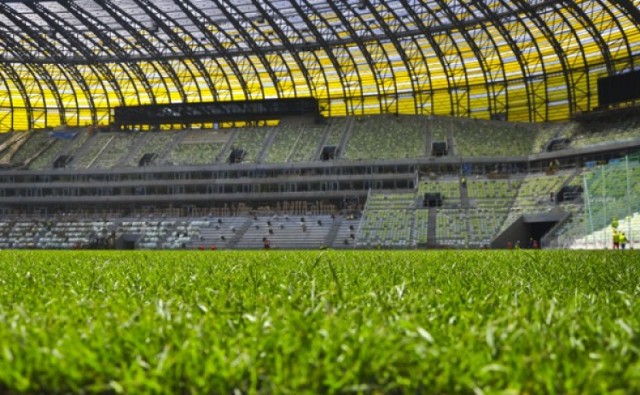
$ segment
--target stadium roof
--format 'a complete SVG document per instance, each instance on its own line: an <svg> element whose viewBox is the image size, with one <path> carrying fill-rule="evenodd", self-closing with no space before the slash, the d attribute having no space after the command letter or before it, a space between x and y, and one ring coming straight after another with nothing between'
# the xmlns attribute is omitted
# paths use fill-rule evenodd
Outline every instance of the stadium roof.
<svg viewBox="0 0 640 395"><path fill-rule="evenodd" d="M325 115L388 113L433 114L480 117L505 116L510 120L542 121L567 119L572 114L593 109L597 105L596 78L638 68L640 57L640 0L484 0L272 0L38 0L0 1L0 130L108 123L114 107L121 105L219 101L271 98L314 97L320 100Z"/></svg>

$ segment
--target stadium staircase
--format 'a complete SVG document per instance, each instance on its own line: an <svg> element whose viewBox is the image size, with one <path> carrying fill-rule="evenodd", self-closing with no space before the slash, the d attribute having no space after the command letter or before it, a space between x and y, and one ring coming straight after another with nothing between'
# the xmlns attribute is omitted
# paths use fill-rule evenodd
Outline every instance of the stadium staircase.
<svg viewBox="0 0 640 395"><path fill-rule="evenodd" d="M230 151L237 139L238 135L240 129L238 128L233 130L231 135L225 144L224 144L216 158L217 163L218 162L222 162L222 163L226 162L228 157L230 153Z"/></svg>
<svg viewBox="0 0 640 395"><path fill-rule="evenodd" d="M13 132L8 139L3 142L0 145L0 153L4 152L5 150L14 144L18 141L20 141L25 135L21 133L19 133Z"/></svg>
<svg viewBox="0 0 640 395"><path fill-rule="evenodd" d="M425 122L425 128L424 126L425 132L425 156L428 157L432 156L431 154L432 148L433 136L431 128L431 123L429 122Z"/></svg>
<svg viewBox="0 0 640 395"><path fill-rule="evenodd" d="M335 217L328 232L324 242L324 245L329 246L331 246L335 244L336 238L341 227L343 221L343 217Z"/></svg>
<svg viewBox="0 0 640 395"><path fill-rule="evenodd" d="M459 185L460 193L461 207L466 209L470 207L470 201L467 186L460 182Z"/></svg>
<svg viewBox="0 0 640 395"><path fill-rule="evenodd" d="M430 208L428 211L427 239L427 247L437 247L436 239L437 240L437 208Z"/></svg>
<svg viewBox="0 0 640 395"><path fill-rule="evenodd" d="M169 131L164 131L164 133L175 133L174 139L170 143L166 145L162 151L158 153L157 158L157 163L166 163L169 153L174 150L187 135L188 132L185 130L177 132Z"/></svg>
<svg viewBox="0 0 640 395"><path fill-rule="evenodd" d="M6 152L0 159L0 166L10 166L12 159L16 153L31 137L35 133L31 132L26 132L22 133L19 133L17 138L11 139L11 143L2 150L6 150Z"/></svg>
<svg viewBox="0 0 640 395"><path fill-rule="evenodd" d="M235 229L234 231L234 235L229 241L227 245L227 248L236 248L242 238L251 226L252 224L251 220L247 218L245 218L245 220L240 227Z"/></svg>
<svg viewBox="0 0 640 395"><path fill-rule="evenodd" d="M454 126L453 122L450 122L448 129L447 127L446 136L448 152L448 156L457 156L457 149L455 141L454 132Z"/></svg>
<svg viewBox="0 0 640 395"><path fill-rule="evenodd" d="M135 142L125 155L122 156L118 161L115 167L126 167L126 164L130 162L135 155L142 156L141 152L144 147L148 145L147 143L149 142L152 136L152 134L157 132L144 132L140 138L135 139Z"/></svg>
<svg viewBox="0 0 640 395"><path fill-rule="evenodd" d="M88 168L92 167L94 163L95 163L105 150L106 150L116 137L115 134L111 135L109 139L102 147L98 152L90 161L86 168Z"/></svg>
<svg viewBox="0 0 640 395"><path fill-rule="evenodd" d="M355 119L355 117L348 117L347 124L339 144L337 148L337 154L336 159L343 159L343 154L351 137L353 130Z"/></svg>
<svg viewBox="0 0 640 395"><path fill-rule="evenodd" d="M582 172L581 168L577 168L565 181L561 184L556 192L561 190L565 187L574 184L578 180L575 180L576 178L581 176Z"/></svg>
<svg viewBox="0 0 640 395"><path fill-rule="evenodd" d="M335 248L355 248L356 244L355 242L356 238L356 234L361 221L357 219L342 218L338 229L337 230L332 244L328 244Z"/></svg>
<svg viewBox="0 0 640 395"><path fill-rule="evenodd" d="M290 162L292 157L295 153L295 150L298 145L301 138L303 138L304 127L300 126L298 130L298 133L296 139L293 144L285 160L286 163Z"/></svg>
<svg viewBox="0 0 640 395"><path fill-rule="evenodd" d="M21 165L21 167L26 168L35 160L45 153L48 150L57 142L53 139L49 139L51 140L46 141L42 147L36 152L24 160L24 161Z"/></svg>
<svg viewBox="0 0 640 395"><path fill-rule="evenodd" d="M84 142L81 146L77 147L73 153L73 165L81 158L82 158L89 152L93 149L99 139L100 132L95 132L89 136Z"/></svg>
<svg viewBox="0 0 640 395"><path fill-rule="evenodd" d="M580 214L569 211L569 215L554 225L540 241L541 248L559 248L558 239L562 231L571 226L576 221L575 217Z"/></svg>
<svg viewBox="0 0 640 395"><path fill-rule="evenodd" d="M272 145L280 129L279 127L272 127L268 134L262 147L257 157L256 163L264 163L266 159L268 152Z"/></svg>
<svg viewBox="0 0 640 395"><path fill-rule="evenodd" d="M320 158L323 148L325 145L328 139L331 132L331 123L329 122L328 121L321 135L316 151L313 156L313 160L320 160Z"/></svg>

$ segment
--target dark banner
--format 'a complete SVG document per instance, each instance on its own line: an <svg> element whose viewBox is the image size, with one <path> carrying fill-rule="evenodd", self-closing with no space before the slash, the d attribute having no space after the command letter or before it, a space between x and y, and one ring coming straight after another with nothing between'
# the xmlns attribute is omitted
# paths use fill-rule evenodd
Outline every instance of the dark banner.
<svg viewBox="0 0 640 395"><path fill-rule="evenodd" d="M598 98L600 107L606 107L613 104L621 103L631 101L636 99L640 99L640 71L634 71L608 77L598 79Z"/></svg>
<svg viewBox="0 0 640 395"><path fill-rule="evenodd" d="M312 98L296 98L294 99L272 99L245 101L217 102L205 103L188 103L116 107L114 113L114 122L117 126L140 125L187 124L213 122L247 121L277 119L283 116L296 115L319 115L319 108L317 100Z"/></svg>

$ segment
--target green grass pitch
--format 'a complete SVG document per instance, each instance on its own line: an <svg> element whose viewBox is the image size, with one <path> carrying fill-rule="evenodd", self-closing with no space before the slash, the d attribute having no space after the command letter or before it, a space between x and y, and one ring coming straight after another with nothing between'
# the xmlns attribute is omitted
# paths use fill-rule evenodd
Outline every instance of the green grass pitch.
<svg viewBox="0 0 640 395"><path fill-rule="evenodd" d="M305 251L264 251L242 252L204 251L162 252L0 251L0 393L171 393L193 394L410 393L520 393L531 394L558 393L640 393L640 253L633 251L519 251Z"/></svg>

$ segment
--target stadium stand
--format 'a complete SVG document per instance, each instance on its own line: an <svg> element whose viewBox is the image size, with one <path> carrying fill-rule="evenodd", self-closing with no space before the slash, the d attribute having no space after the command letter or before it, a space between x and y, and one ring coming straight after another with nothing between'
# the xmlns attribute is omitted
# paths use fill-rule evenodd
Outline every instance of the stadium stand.
<svg viewBox="0 0 640 395"><path fill-rule="evenodd" d="M373 209L364 211L362 220L356 238L358 246L367 247L400 247L405 248L413 246L412 236L413 222L413 211L404 209Z"/></svg>
<svg viewBox="0 0 640 395"><path fill-rule="evenodd" d="M277 128L277 133L268 149L268 152L264 162L273 163L282 163L287 162L296 149L301 138L303 138L303 133L305 126L303 122L299 121L300 122L281 122Z"/></svg>
<svg viewBox="0 0 640 395"><path fill-rule="evenodd" d="M109 141L98 154L88 165L88 167L101 168L112 168L117 164L126 156L129 151L135 144L136 139L141 138L139 134L141 132L130 132L126 133L114 133Z"/></svg>
<svg viewBox="0 0 640 395"><path fill-rule="evenodd" d="M425 157L424 143L425 139L425 126L423 117L409 116L372 116L368 117L356 117L353 126L351 136L342 158L351 160L368 159L395 159Z"/></svg>
<svg viewBox="0 0 640 395"><path fill-rule="evenodd" d="M127 155L123 157L118 165L125 167L136 167L140 165L140 160L145 154L150 153L155 155L157 160L160 161L165 158L166 152L170 145L180 134L172 131L169 132L145 132L134 144Z"/></svg>
<svg viewBox="0 0 640 395"><path fill-rule="evenodd" d="M501 121L469 120L460 119L453 123L455 142L455 149L458 156L467 157L502 156L511 156L526 155L532 152L536 131L516 124Z"/></svg>
<svg viewBox="0 0 640 395"><path fill-rule="evenodd" d="M172 145L165 157L160 158L161 163L167 162L174 165L191 165L210 164L219 161L225 162L226 158L223 158L223 148L235 139L237 129L229 129L216 131L210 130L202 130L188 131L184 133L179 141Z"/></svg>
<svg viewBox="0 0 640 395"><path fill-rule="evenodd" d="M549 211L555 207L555 195L569 178L575 173L573 172L562 172L564 173L554 175L536 174L527 175L523 180L516 197L509 211L506 219L502 225L501 230L505 230L518 218L524 213Z"/></svg>
<svg viewBox="0 0 640 395"><path fill-rule="evenodd" d="M278 216L264 217L255 217L241 239L239 241L236 246L238 248L262 248L265 238L269 240L271 248L295 249L316 248L327 244L327 239L333 223L332 217L327 215L321 216L308 216L294 217L289 215L282 217Z"/></svg>
<svg viewBox="0 0 640 395"><path fill-rule="evenodd" d="M571 137L571 143L572 147L579 148L590 146L608 144L613 141L618 142L637 140L640 139L640 120L635 116L627 116L616 119L608 118L600 120L593 120L587 123L586 122L576 126Z"/></svg>
<svg viewBox="0 0 640 395"><path fill-rule="evenodd" d="M291 151L287 157L287 162L307 162L317 160L319 156L318 152L321 149L320 142L325 135L328 125L304 125L300 130Z"/></svg>
<svg viewBox="0 0 640 395"><path fill-rule="evenodd" d="M321 143L317 151L314 156L314 158L320 158L320 153L323 146L332 146L337 148L338 152L338 156L340 156L343 143L348 137L348 132L352 126L353 117L340 117L328 120L328 126L321 140Z"/></svg>
<svg viewBox="0 0 640 395"><path fill-rule="evenodd" d="M72 168L77 169L84 169L89 168L106 148L110 142L114 139L117 133L113 132L99 132L95 133L92 133L90 137L85 141L83 145L76 150L74 154L74 159L71 165Z"/></svg>
<svg viewBox="0 0 640 395"><path fill-rule="evenodd" d="M457 207L461 205L460 186L460 182L459 177L455 177L443 177L436 179L422 179L418 185L418 197L423 197L427 193L440 193L442 198L443 207Z"/></svg>
<svg viewBox="0 0 640 395"><path fill-rule="evenodd" d="M273 131L274 127L251 127L247 128L242 128L237 130L237 137L231 146L236 149L242 149L244 152L244 156L242 162L249 163L255 163L259 162L268 133Z"/></svg>
<svg viewBox="0 0 640 395"><path fill-rule="evenodd" d="M42 170L50 167L55 158L65 154L72 158L71 167L75 169L133 167L138 166L140 158L146 153L155 153L155 159L150 165L195 165L227 163L231 149L238 148L245 150L244 163L272 163L307 162L320 159L323 146L337 147L338 158L346 160L367 160L415 158L426 158L431 155L429 142L442 141L447 143L451 152L464 157L495 157L534 154L558 149L565 150L597 146L606 149L606 144L640 141L640 121L635 117L628 116L613 126L608 121L587 127L576 122L547 124L539 128L499 121L463 120L445 117L385 116L346 117L327 119L324 124L300 119L285 120L278 126L241 128L146 132L108 132L75 128L75 137L67 139L52 137L49 131L30 134L14 133L6 136L0 145L4 167L27 167L33 170ZM558 145L553 142L565 139L568 145Z"/></svg>

